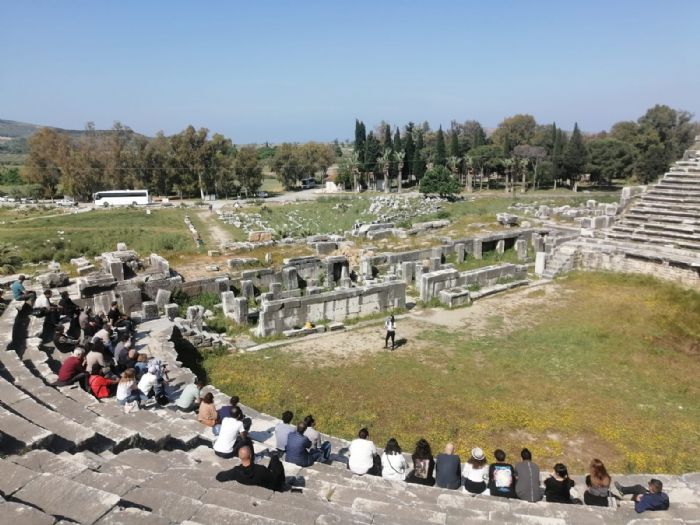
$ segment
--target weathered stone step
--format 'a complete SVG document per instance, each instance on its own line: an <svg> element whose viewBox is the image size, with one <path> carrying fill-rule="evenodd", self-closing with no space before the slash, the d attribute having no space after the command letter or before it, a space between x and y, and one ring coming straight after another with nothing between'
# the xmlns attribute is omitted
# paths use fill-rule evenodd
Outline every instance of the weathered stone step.
<svg viewBox="0 0 700 525"><path fill-rule="evenodd" d="M157 516L150 512L135 508L115 508L111 510L96 523L99 525L170 525L170 520Z"/></svg>
<svg viewBox="0 0 700 525"><path fill-rule="evenodd" d="M631 234L632 235L646 235L652 238L659 238L671 240L672 242L681 241L700 242L700 235L693 233L688 233L684 231L679 231L662 226L659 228L653 228L650 224L645 224L640 228L634 228L623 225L616 225L611 228L612 231Z"/></svg>
<svg viewBox="0 0 700 525"><path fill-rule="evenodd" d="M32 448L48 446L55 436L52 432L20 417L4 408L0 406L0 453L9 454L27 448Z"/></svg>
<svg viewBox="0 0 700 525"><path fill-rule="evenodd" d="M120 502L119 496L83 485L72 480L47 473L44 473L28 482L25 486L15 493L13 497L17 500L31 505L46 513L67 518L82 524L90 524L95 522Z"/></svg>
<svg viewBox="0 0 700 525"><path fill-rule="evenodd" d="M607 233L608 237L620 240L624 240L642 243L653 243L668 246L674 246L678 248L692 250L700 250L700 243L696 243L691 241L679 240L675 240L664 238L645 235L625 233L611 231Z"/></svg>
<svg viewBox="0 0 700 525"><path fill-rule="evenodd" d="M0 501L0 522L5 524L20 525L52 525L57 521L54 517L30 506L19 503L7 501Z"/></svg>
<svg viewBox="0 0 700 525"><path fill-rule="evenodd" d="M694 204L696 205L700 203L700 197L692 197L694 196L685 197L666 195L658 195L648 192L643 194L641 198L642 202L650 202L654 201L658 202L662 202L670 204L678 203L679 204Z"/></svg>
<svg viewBox="0 0 700 525"><path fill-rule="evenodd" d="M6 497L11 496L30 481L40 474L25 467L12 462L8 459L0 459L0 492Z"/></svg>

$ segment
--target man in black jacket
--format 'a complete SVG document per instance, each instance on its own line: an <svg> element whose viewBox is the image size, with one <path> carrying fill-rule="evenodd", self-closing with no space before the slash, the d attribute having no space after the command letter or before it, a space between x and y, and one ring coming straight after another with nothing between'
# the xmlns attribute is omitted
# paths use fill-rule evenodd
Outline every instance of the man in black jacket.
<svg viewBox="0 0 700 525"><path fill-rule="evenodd" d="M216 479L221 482L230 481L235 481L241 484L259 486L270 489L272 488L272 477L268 469L264 466L255 464L252 457L252 449L248 446L244 446L239 449L238 454L241 464L229 470L220 472L216 475Z"/></svg>

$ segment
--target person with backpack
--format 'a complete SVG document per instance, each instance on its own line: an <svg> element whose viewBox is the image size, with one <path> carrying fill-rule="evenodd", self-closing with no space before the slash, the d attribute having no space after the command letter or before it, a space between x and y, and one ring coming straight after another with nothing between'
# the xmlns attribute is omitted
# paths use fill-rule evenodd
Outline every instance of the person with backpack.
<svg viewBox="0 0 700 525"><path fill-rule="evenodd" d="M498 449L493 453L496 461L489 466L489 489L492 496L511 498L515 497L515 493L514 489L515 483L515 472L512 465L505 462L506 456L505 451Z"/></svg>
<svg viewBox="0 0 700 525"><path fill-rule="evenodd" d="M412 455L412 459L414 467L406 479L407 482L429 486L435 486L435 481L434 475L435 463L434 458L432 454L430 445L428 441L424 439L420 439L416 444L415 450Z"/></svg>
<svg viewBox="0 0 700 525"><path fill-rule="evenodd" d="M396 327L394 314L390 316L390 317L386 319L385 324L386 333L385 340L385 349L388 348L388 342L391 338L391 350L395 350L395 333Z"/></svg>

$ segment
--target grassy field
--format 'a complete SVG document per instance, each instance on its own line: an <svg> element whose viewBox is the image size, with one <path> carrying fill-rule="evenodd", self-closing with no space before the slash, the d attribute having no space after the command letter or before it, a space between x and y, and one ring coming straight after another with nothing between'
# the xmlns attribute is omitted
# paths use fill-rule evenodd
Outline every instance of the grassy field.
<svg viewBox="0 0 700 525"><path fill-rule="evenodd" d="M560 281L562 299L530 313L521 327L507 333L498 330L504 320L499 314L485 321L491 329L457 331L426 324L398 353L379 352L320 366L279 348L250 354L210 355L203 361L212 382L228 393L240 395L247 404L275 415L289 408L299 416L313 412L321 431L351 439L360 426L368 426L375 442L382 445L393 435L409 450L418 437L426 437L436 450L452 439L463 458L473 445L490 451L500 446L513 457L527 444L545 469L557 461L565 461L574 472L582 472L591 457L600 457L616 472L683 472L700 470L700 323L700 294L646 277L597 273L574 274ZM323 341L318 339L318 356L323 354Z"/></svg>
<svg viewBox="0 0 700 525"><path fill-rule="evenodd" d="M75 214L36 208L40 210L21 214L5 209L0 214L0 219L3 223L0 229L0 243L13 246L25 262L55 261L64 262L79 256L91 257L110 250L115 250L117 242L126 242L128 247L144 255L154 252L167 256L174 253L194 253L197 249L184 224L185 209L154 210L147 216L145 210L127 208L108 210L96 210Z"/></svg>

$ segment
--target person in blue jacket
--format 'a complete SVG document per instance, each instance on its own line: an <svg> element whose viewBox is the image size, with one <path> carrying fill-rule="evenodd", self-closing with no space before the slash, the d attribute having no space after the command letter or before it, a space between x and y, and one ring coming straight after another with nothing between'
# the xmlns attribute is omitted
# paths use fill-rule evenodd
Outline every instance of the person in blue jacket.
<svg viewBox="0 0 700 525"><path fill-rule="evenodd" d="M625 487L616 482L615 485L620 494L625 495L632 495L635 503L635 512L640 513L647 511L653 511L668 510L670 505L669 499L668 495L663 492L663 485L661 481L657 479L651 479L648 484L648 488L645 488L641 485L637 485Z"/></svg>

